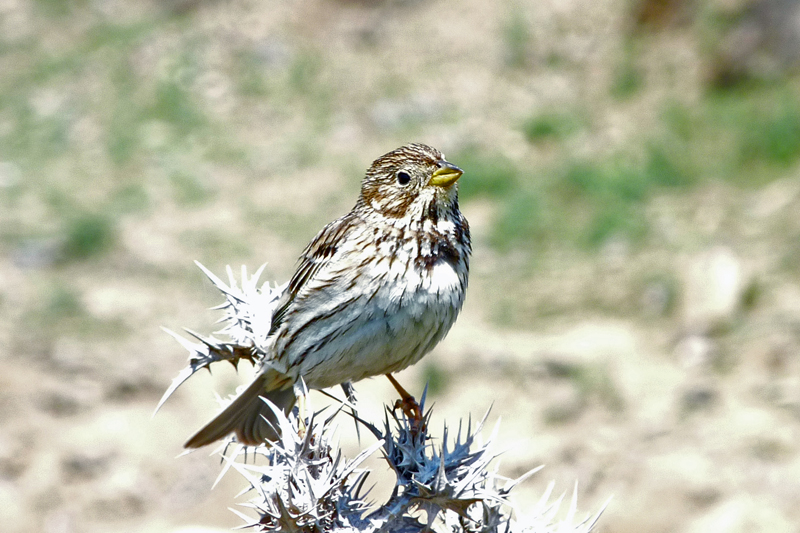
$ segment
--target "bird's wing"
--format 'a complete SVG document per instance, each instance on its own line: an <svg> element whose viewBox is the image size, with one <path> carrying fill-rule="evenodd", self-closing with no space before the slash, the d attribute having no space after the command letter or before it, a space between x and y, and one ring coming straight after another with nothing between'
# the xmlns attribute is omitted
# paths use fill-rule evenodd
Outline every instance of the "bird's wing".
<svg viewBox="0 0 800 533"><path fill-rule="evenodd" d="M353 226L354 216L351 212L325 226L309 244L299 258L299 265L283 294L273 315L269 335L271 335L278 329L295 299L302 290L318 273L323 267L327 265L336 254L339 245Z"/></svg>

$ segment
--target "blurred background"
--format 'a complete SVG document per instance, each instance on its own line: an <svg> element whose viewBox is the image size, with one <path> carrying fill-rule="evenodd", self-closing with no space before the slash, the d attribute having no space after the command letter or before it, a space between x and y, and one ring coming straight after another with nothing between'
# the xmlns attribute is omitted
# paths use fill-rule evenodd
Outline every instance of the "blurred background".
<svg viewBox="0 0 800 533"><path fill-rule="evenodd" d="M151 421L158 398L185 363L186 352L158 327L214 332L219 296L191 261L198 259L216 273L268 263L263 279L286 282L303 247L324 224L353 207L364 171L377 156L413 140L432 144L465 170L459 193L475 239L472 272L465 310L445 343L398 379L417 394L429 382L435 428L493 407L488 424L502 418L497 447L507 449L500 470L510 476L547 464L519 493L523 510L554 479L558 493L578 484L580 509L590 512L615 496L600 523L604 532L797 532L800 528L800 125L800 3L795 0L383 0L0 0L0 525L6 532L178 532L195 525L222 532L242 523L229 509L244 483L231 474L211 492L220 464L202 451L176 459L186 438L216 411L214 391L228 395L249 376L230 369L190 380ZM356 385L365 405L395 400L388 381L375 379ZM352 422L343 421L341 434L353 451Z"/></svg>

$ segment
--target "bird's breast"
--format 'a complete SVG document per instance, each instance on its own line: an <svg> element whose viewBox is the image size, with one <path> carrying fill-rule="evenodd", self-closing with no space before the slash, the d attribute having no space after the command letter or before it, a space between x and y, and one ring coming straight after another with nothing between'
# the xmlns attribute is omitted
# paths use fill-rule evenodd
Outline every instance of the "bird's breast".
<svg viewBox="0 0 800 533"><path fill-rule="evenodd" d="M468 250L462 254L455 242L432 235L421 236L404 232L386 231L373 233L369 238L350 241L347 247L340 248L336 258L337 268L328 270L314 280L320 284L320 292L307 305L296 309L287 328L282 350L311 388L323 388L349 380L356 381L369 376L398 371L416 362L433 348L446 334L454 322L463 302L467 284Z"/></svg>

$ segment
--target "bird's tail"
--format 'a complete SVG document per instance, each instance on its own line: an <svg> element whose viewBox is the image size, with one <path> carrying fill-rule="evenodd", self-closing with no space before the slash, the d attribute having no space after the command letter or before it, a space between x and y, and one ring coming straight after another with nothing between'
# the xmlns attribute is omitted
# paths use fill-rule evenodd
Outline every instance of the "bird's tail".
<svg viewBox="0 0 800 533"><path fill-rule="evenodd" d="M287 380L286 376L272 369L267 368L257 374L253 382L220 413L196 433L184 444L184 448L199 448L223 438L231 432L235 432L239 442L248 445L259 445L268 440L275 440L280 437L280 430L273 411L261 398L265 398L287 414L297 402L293 387Z"/></svg>

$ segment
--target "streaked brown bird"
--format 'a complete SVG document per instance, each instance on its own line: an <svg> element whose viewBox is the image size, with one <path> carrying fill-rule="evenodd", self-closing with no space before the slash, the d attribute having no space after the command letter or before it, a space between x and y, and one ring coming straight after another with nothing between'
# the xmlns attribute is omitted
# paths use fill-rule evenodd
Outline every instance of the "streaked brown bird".
<svg viewBox="0 0 800 533"><path fill-rule="evenodd" d="M288 413L296 402L295 385L301 377L309 388L321 389L386 373L406 402L410 397L390 375L416 363L446 336L461 309L467 286L471 246L468 222L459 210L457 182L463 171L446 160L441 152L423 144L409 144L386 154L373 162L362 182L360 195L352 211L324 227L306 248L272 318L267 353L252 383L212 420L185 443L187 449L205 446L234 432L238 441L251 446L279 437L274 413L261 397Z"/></svg>

